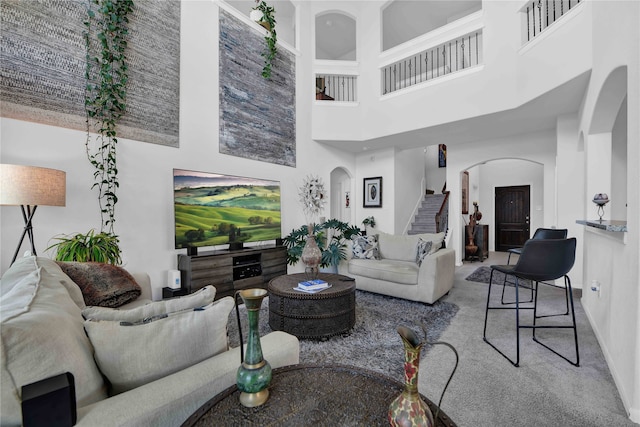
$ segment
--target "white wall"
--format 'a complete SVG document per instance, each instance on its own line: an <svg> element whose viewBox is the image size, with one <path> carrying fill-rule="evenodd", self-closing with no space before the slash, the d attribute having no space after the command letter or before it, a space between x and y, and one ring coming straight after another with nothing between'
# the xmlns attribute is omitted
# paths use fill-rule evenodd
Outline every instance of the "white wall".
<svg viewBox="0 0 640 427"><path fill-rule="evenodd" d="M415 149L397 150L395 158L395 187L394 196L395 218L394 233L399 234L406 234L412 223L414 218L415 211L424 198L425 192L425 178L424 174L425 152L424 148L420 147Z"/></svg>
<svg viewBox="0 0 640 427"><path fill-rule="evenodd" d="M296 115L297 166L293 168L220 154L218 150L218 5L208 1L183 1L181 13L181 75L180 148L171 148L143 142L120 139L118 146L119 185L115 232L120 236L124 266L131 271L145 271L150 274L155 297L159 298L166 283L166 271L177 267L177 254L184 251L174 249L173 216L172 168L180 168L248 176L280 181L282 194L282 230L285 235L292 229L304 224L304 217L298 201L297 190L307 174L320 175L328 187L330 180L330 171L337 167L354 170L355 164L352 155L317 144L311 140L309 123L310 107L305 97L297 96ZM67 207L39 207L34 220L34 234L38 253L43 254L52 237L61 233L85 232L100 225L99 212L95 193L90 190L93 180L91 167L85 157L83 132L3 118L1 122L1 162L57 168L67 172ZM19 207L2 206L0 220L1 234L0 243L2 272L8 268L23 226ZM314 84L309 58L297 54L297 93L303 93ZM300 40L304 52L312 52L312 38L309 33ZM303 11L300 21L309 28L313 17ZM392 209L392 199L386 209ZM328 206L325 215L331 213Z"/></svg>
<svg viewBox="0 0 640 427"><path fill-rule="evenodd" d="M638 120L628 120L626 124L627 144L627 233L615 233L600 231L585 226L584 241L584 282L600 281L602 290L599 297L595 292L583 293L582 304L598 339L619 392L632 421L640 423L640 291L637 281L640 276L640 190L640 125ZM623 133L612 126L622 126L623 121L615 121L619 107L613 107L603 110L597 108L611 98L619 84L627 91L627 116L635 118L640 116L640 30L637 24L640 20L640 3L624 1L595 1L590 3L593 8L593 41L592 45L594 62L589 86L579 120L579 130L584 135L587 158L585 162L585 177L598 176L602 166L588 160L591 140L599 133L613 130L613 135ZM586 205L591 205L592 189L587 186L585 195ZM615 84L609 85L611 76L617 76ZM620 82L621 68L626 70ZM591 211L592 206L588 206L587 212Z"/></svg>
<svg viewBox="0 0 640 427"><path fill-rule="evenodd" d="M438 161L438 144L426 146L425 173L426 185L426 189L433 190L436 194L440 193L446 181L446 168L440 168Z"/></svg>
<svg viewBox="0 0 640 427"><path fill-rule="evenodd" d="M395 191L396 186L394 165L395 149L384 149L386 150L368 151L357 155L356 160L356 193L353 200L356 211L356 225L361 225L362 220L367 217L374 216L376 223L376 228L381 231L388 233L394 233L396 208L395 203L396 192ZM363 208L363 178L379 177L380 175L383 179L382 184L382 208Z"/></svg>

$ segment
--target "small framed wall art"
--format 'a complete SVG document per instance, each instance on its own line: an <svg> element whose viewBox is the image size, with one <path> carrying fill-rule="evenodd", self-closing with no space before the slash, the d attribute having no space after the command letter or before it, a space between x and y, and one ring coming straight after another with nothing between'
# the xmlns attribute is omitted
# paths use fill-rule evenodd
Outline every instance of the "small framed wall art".
<svg viewBox="0 0 640 427"><path fill-rule="evenodd" d="M382 207L382 177L374 177L372 178L363 178L363 187L364 191L363 200L363 208L378 207Z"/></svg>

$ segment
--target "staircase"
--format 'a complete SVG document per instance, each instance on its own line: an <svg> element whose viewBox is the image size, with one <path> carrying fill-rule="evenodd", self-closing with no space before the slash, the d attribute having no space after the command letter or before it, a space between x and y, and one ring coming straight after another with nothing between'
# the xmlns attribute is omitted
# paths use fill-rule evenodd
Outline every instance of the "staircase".
<svg viewBox="0 0 640 427"><path fill-rule="evenodd" d="M426 233L437 233L436 217L441 208L446 196L445 194L427 194L422 202L421 207L419 208L411 227L408 231L408 235ZM443 212L443 216L448 214L448 212Z"/></svg>

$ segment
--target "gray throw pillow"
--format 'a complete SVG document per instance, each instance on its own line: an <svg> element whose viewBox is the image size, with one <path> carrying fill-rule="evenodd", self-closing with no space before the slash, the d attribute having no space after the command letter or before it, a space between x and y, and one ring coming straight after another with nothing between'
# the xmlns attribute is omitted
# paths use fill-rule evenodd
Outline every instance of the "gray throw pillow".
<svg viewBox="0 0 640 427"><path fill-rule="evenodd" d="M352 236L353 246L353 258L362 259L380 259L379 255L378 244L378 235L371 235L367 236Z"/></svg>
<svg viewBox="0 0 640 427"><path fill-rule="evenodd" d="M117 394L138 387L184 369L222 352L228 350L227 327L230 313L234 306L233 297L225 297L207 306L163 315L137 322L103 321L86 320L84 326L95 352L95 360L101 371L112 385L111 394Z"/></svg>
<svg viewBox="0 0 640 427"><path fill-rule="evenodd" d="M417 243L416 262L420 267L425 257L430 253L433 243L432 241L426 241L421 238L419 238Z"/></svg>

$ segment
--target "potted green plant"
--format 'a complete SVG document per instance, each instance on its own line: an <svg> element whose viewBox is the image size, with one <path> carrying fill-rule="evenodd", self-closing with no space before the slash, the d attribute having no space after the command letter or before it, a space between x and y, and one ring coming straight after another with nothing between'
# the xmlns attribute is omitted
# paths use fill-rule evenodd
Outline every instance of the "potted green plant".
<svg viewBox="0 0 640 427"><path fill-rule="evenodd" d="M314 224L310 233L307 224L293 231L283 239L284 244L287 248L287 261L289 265L295 265L300 259L306 242L306 238L311 233L322 252L321 267L337 267L340 261L346 259L346 243L353 235L361 235L361 230L357 227L336 219L330 219L321 224Z"/></svg>
<svg viewBox="0 0 640 427"><path fill-rule="evenodd" d="M48 247L47 250L56 247L56 254L55 259L59 261L98 262L120 265L122 262L120 252L118 237L109 233L101 232L96 234L94 230L91 230L85 234L79 233L67 236L54 237L58 242Z"/></svg>
<svg viewBox="0 0 640 427"><path fill-rule="evenodd" d="M269 79L271 76L272 63L275 58L277 51L277 35L276 31L275 8L268 5L264 0L256 0L256 5L250 13L250 18L264 27L267 31L267 35L265 37L266 49L261 53L265 60L265 64L262 71L262 75L265 79Z"/></svg>
<svg viewBox="0 0 640 427"><path fill-rule="evenodd" d="M370 216L369 216L362 220L362 225L364 225L364 233L366 236L367 232L367 227L375 228L376 224L376 221L374 217Z"/></svg>

